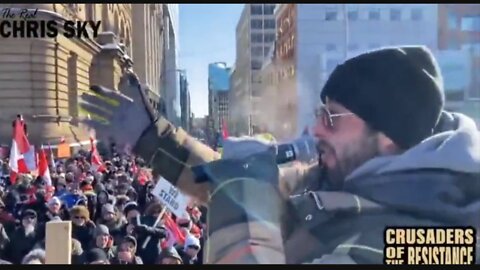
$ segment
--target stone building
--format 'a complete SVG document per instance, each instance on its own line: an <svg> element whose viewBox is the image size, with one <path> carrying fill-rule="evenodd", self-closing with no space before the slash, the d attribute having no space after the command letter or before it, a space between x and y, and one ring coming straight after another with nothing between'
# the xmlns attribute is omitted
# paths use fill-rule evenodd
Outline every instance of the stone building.
<svg viewBox="0 0 480 270"><path fill-rule="evenodd" d="M88 140L89 134L78 126L78 118L83 115L78 105L78 97L89 89L90 85L99 85L120 91L119 84L126 68L133 67L132 56L134 52L132 45L132 4L0 4L0 8L25 9L38 9L35 20L86 20L101 21L100 34L94 39L67 39L61 34L54 38L1 38L0 59L0 143L11 144L11 124L16 114L22 114L28 123L29 137L34 144L48 143L56 144L63 136L70 145L89 144ZM152 76L160 77L157 73L149 76L139 76L143 83L150 85ZM156 93L149 93L153 102L159 102L158 89ZM163 42L158 38L150 38L149 41ZM151 71L142 69L142 75ZM137 59L144 64L146 59ZM158 5L151 4L155 9ZM159 12L153 9L154 14ZM138 47L137 50L146 50Z"/></svg>

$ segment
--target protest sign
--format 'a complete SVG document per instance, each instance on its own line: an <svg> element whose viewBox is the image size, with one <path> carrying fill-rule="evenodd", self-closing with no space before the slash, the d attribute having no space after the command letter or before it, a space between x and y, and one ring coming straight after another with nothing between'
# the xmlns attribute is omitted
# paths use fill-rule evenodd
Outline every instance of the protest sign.
<svg viewBox="0 0 480 270"><path fill-rule="evenodd" d="M174 214L179 217L185 216L186 209L189 201L190 201L189 197L183 194L176 188L166 180L163 178L161 176L155 187L152 191L152 194L158 198L162 203L166 205L167 209Z"/></svg>

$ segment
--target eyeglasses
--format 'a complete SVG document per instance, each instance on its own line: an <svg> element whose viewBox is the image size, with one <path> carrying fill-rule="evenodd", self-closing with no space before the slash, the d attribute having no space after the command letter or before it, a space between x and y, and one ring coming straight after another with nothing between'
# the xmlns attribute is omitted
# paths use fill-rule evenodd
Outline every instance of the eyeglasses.
<svg viewBox="0 0 480 270"><path fill-rule="evenodd" d="M326 106L321 106L316 110L315 114L317 119L321 118L322 124L323 126L329 129L333 129L334 128L334 124L333 119L337 117L341 117L355 115L352 113L342 113L332 114L328 109Z"/></svg>

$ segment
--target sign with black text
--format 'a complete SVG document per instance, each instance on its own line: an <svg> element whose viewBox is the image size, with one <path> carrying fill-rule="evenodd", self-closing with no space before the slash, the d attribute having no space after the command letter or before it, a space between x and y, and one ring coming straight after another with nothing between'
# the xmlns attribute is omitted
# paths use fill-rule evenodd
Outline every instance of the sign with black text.
<svg viewBox="0 0 480 270"><path fill-rule="evenodd" d="M161 176L155 187L152 191L152 194L158 198L160 202L166 205L167 209L178 217L184 216L186 211L187 206L190 199L186 195L182 194L179 190L162 177Z"/></svg>

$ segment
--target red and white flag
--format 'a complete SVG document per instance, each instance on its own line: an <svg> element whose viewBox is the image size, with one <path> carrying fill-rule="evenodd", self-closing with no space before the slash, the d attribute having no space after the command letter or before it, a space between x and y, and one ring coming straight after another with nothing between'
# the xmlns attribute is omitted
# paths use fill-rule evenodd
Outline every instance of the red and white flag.
<svg viewBox="0 0 480 270"><path fill-rule="evenodd" d="M102 159L97 150L94 141L94 137L91 136L90 138L91 146L91 152L90 150L91 158L90 156L91 160L90 161L92 170L96 172L104 172L106 169L103 163Z"/></svg>
<svg viewBox="0 0 480 270"><path fill-rule="evenodd" d="M18 173L29 173L30 169L34 169L30 163L28 167L25 161L25 155L29 156L32 148L25 133L24 122L21 118L17 118L14 122L13 131L13 136L12 145L10 151L9 165L10 167L10 180L12 184L15 184ZM29 158L26 159L29 160Z"/></svg>
<svg viewBox="0 0 480 270"><path fill-rule="evenodd" d="M168 238L165 240L167 240L165 244L167 246L173 246L174 244L178 244L183 245L185 242L185 237L179 227L169 214L165 214L164 217L164 225L167 231Z"/></svg>
<svg viewBox="0 0 480 270"><path fill-rule="evenodd" d="M49 163L45 151L42 146L39 152L38 157L38 175L43 178L43 179L46 183L47 186L51 186L52 185L52 181L50 176L49 167Z"/></svg>

